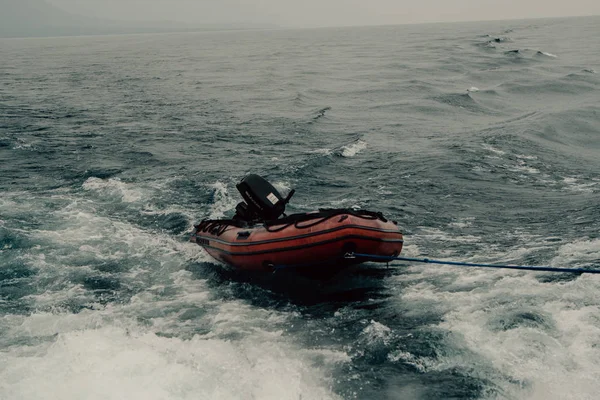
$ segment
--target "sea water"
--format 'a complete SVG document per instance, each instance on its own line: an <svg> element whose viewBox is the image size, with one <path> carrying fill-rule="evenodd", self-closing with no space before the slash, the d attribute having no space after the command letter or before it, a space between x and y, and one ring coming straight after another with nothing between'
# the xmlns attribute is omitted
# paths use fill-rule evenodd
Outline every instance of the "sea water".
<svg viewBox="0 0 600 400"><path fill-rule="evenodd" d="M301 30L232 31L143 35L0 40L0 399L303 399L597 399L600 388L600 277L400 263L388 268L373 263L322 281L292 276L261 279L229 271L187 240L195 222L230 215L240 198L234 186L246 173L259 173L285 194L294 187L297 191L287 212L354 206L382 212L399 223L405 235L405 255L464 261L599 269L600 263L600 18L563 19Z"/></svg>

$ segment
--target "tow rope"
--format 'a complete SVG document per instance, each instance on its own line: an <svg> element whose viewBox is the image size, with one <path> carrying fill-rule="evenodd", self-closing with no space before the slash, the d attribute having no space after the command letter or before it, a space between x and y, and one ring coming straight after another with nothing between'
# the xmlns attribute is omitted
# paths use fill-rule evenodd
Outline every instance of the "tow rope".
<svg viewBox="0 0 600 400"><path fill-rule="evenodd" d="M492 264L474 263L447 261L437 260L426 258L421 259L419 258L384 256L368 254L354 253L348 253L343 257L350 259L358 257L362 257L372 259L377 259L387 261L405 261L423 263L437 264L468 267L483 268L511 269L532 271L551 272L574 273L580 273L600 274L600 270L594 270L579 268L563 268L543 266L528 266L506 265Z"/></svg>

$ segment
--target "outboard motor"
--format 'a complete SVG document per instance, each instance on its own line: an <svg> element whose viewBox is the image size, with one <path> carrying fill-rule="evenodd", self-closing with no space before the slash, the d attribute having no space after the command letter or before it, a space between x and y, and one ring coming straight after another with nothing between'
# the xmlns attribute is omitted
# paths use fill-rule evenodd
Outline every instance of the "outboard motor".
<svg viewBox="0 0 600 400"><path fill-rule="evenodd" d="M295 192L295 190L290 191L287 197L283 198L279 192L267 181L254 173L247 176L236 186L245 201L240 203L236 206L236 213L234 218L246 221L267 220L274 220L280 217L285 211L285 207Z"/></svg>

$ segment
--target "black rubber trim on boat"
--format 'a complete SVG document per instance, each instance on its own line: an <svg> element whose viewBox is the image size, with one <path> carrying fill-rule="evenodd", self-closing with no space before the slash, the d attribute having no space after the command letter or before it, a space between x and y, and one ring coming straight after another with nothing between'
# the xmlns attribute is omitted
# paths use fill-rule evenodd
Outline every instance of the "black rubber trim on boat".
<svg viewBox="0 0 600 400"><path fill-rule="evenodd" d="M223 253L226 253L233 256L250 256L283 252L290 251L294 251L342 241L357 239L362 240L368 240L386 243L404 243L403 239L389 239L379 238L357 235L347 235L340 237L323 241L307 244L296 246L283 247L261 251L247 252L233 252L213 246L200 244L202 247L216 250Z"/></svg>
<svg viewBox="0 0 600 400"><path fill-rule="evenodd" d="M368 220L380 220L384 223L388 221L381 212L377 212L366 210L342 209L319 209L319 212L293 214L283 218L272 220L257 220L247 221L239 219L204 220L199 224L195 226L196 230L195 233L202 232L207 232L219 237L231 227L248 228L254 225L262 224L267 231L273 233L279 232L293 225L296 229L306 229L320 224L338 215L349 215ZM302 222L309 222L305 225L301 225Z"/></svg>
<svg viewBox="0 0 600 400"><path fill-rule="evenodd" d="M346 229L359 229L369 231L402 235L402 233L396 230L390 230L371 227L366 227L362 225L343 225L335 228L299 235L287 237L271 239L253 242L231 242L212 236L205 236L196 234L196 237L231 246L248 246L259 245L282 242L293 240L303 239L330 233Z"/></svg>

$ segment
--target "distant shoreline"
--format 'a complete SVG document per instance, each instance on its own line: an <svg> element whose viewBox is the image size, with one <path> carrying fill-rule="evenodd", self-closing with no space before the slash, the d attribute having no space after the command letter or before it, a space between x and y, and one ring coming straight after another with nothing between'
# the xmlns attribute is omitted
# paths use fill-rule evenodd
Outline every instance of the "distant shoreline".
<svg viewBox="0 0 600 400"><path fill-rule="evenodd" d="M5 39L39 39L62 38L85 37L121 36L146 35L174 34L191 33L216 32L254 31L273 30L284 30L287 28L277 27L261 27L251 28L247 27L233 28L227 28L208 28L186 29L164 29L129 31L122 31L102 32L94 33L90 32L84 33L74 33L37 35L33 34L27 35L0 35L0 40Z"/></svg>

